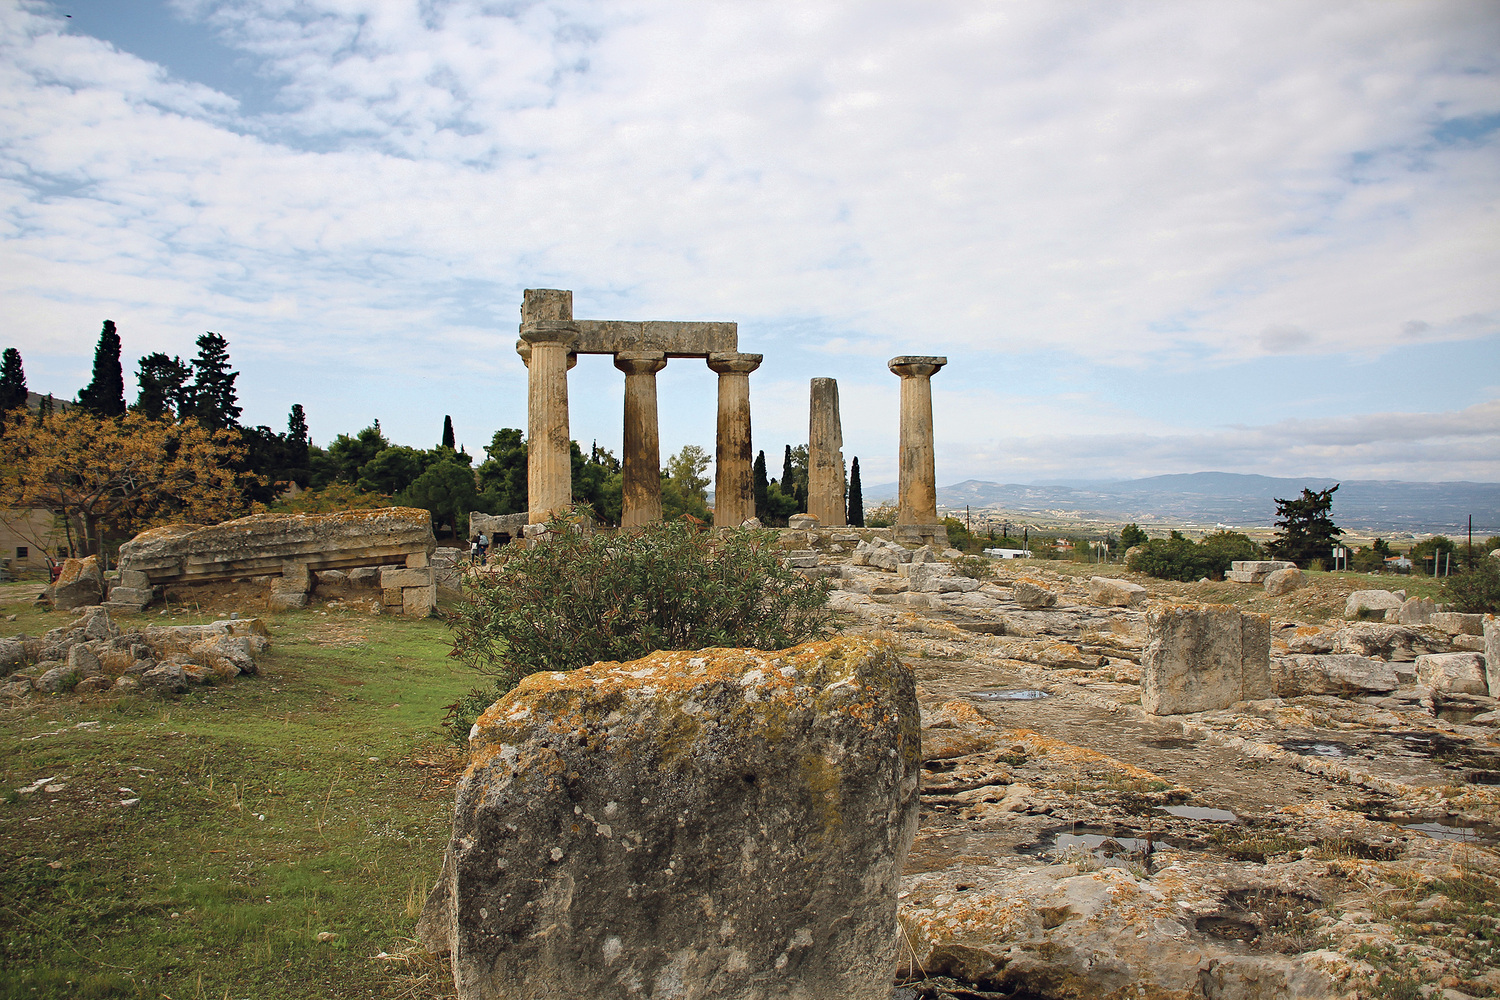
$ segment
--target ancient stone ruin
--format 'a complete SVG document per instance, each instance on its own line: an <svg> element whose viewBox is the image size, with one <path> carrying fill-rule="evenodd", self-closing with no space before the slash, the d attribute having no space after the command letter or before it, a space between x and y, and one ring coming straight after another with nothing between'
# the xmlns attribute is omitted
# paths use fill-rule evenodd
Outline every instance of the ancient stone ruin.
<svg viewBox="0 0 1500 1000"><path fill-rule="evenodd" d="M718 649L656 653L632 663L602 663L568 672L533 674L480 717L470 738L474 761L460 782L453 834L441 878L418 928L428 950L451 953L458 994L465 999L711 997L726 1000L886 1000L898 958L896 887L916 825L919 717L912 677L891 649L869 640L845 639L774 652Z"/></svg>
<svg viewBox="0 0 1500 1000"><path fill-rule="evenodd" d="M193 685L225 682L239 676L258 674L257 658L269 645L267 629L259 619L223 620L203 625L153 626L122 631L103 607L87 608L82 616L39 637L19 636L0 641L0 697L21 698L36 692L53 695L60 692L147 691L170 695L185 692Z"/></svg>
<svg viewBox="0 0 1500 1000"><path fill-rule="evenodd" d="M384 607L391 612L413 616L428 616L437 603L437 580L431 561L436 545L429 512L420 508L390 508L323 514L261 514L212 526L174 525L147 530L120 547L119 584L109 591L109 605L121 610L141 611L166 590L187 593L195 586L232 581L265 586L269 611L305 607L320 574L335 574L340 582L361 571L379 586Z"/></svg>
<svg viewBox="0 0 1500 1000"><path fill-rule="evenodd" d="M606 321L573 319L571 290L527 289L524 293L518 351L528 367L528 515L531 523L544 523L572 501L567 374L579 354L610 354L626 377L624 411L623 502L622 525L636 526L660 519L659 444L656 375L671 358L702 358L719 375L715 526L737 527L754 516L749 389L748 376L760 365L763 355L739 353L735 322Z"/></svg>
<svg viewBox="0 0 1500 1000"><path fill-rule="evenodd" d="M896 541L909 545L947 547L947 533L937 515L934 442L932 410L931 377L947 364L947 358L934 356L899 356L888 361L888 368L901 378L898 510L894 536Z"/></svg>

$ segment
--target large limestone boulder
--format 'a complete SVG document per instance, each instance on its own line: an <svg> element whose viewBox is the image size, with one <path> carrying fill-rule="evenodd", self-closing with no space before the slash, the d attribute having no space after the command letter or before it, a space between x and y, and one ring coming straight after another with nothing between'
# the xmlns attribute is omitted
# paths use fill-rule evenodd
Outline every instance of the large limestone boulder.
<svg viewBox="0 0 1500 1000"><path fill-rule="evenodd" d="M1303 655L1277 657L1270 662L1276 694L1286 698L1307 695L1333 695L1343 697L1395 691L1400 685L1392 666L1386 661L1351 654Z"/></svg>
<svg viewBox="0 0 1500 1000"><path fill-rule="evenodd" d="M1486 695L1488 691L1483 654L1467 652L1419 655L1416 659L1415 667L1418 683L1438 694L1459 694Z"/></svg>
<svg viewBox="0 0 1500 1000"><path fill-rule="evenodd" d="M1090 579L1088 586L1088 595L1090 602L1098 606L1133 607L1145 600L1147 593L1145 587L1123 580L1096 576Z"/></svg>
<svg viewBox="0 0 1500 1000"><path fill-rule="evenodd" d="M1301 570L1294 566L1276 570L1266 575L1263 586L1268 596L1277 597L1304 587L1308 581Z"/></svg>
<svg viewBox="0 0 1500 1000"><path fill-rule="evenodd" d="M1229 581L1254 584L1261 583L1274 573L1287 569L1296 569L1295 563L1289 561L1269 560L1243 560L1231 562L1231 566L1224 578Z"/></svg>
<svg viewBox="0 0 1500 1000"><path fill-rule="evenodd" d="M1409 626L1420 626L1429 624L1433 616L1437 611L1437 606L1431 598L1409 597L1401 605L1394 615L1397 623ZM1387 612L1387 618L1391 618L1391 612Z"/></svg>
<svg viewBox="0 0 1500 1000"><path fill-rule="evenodd" d="M50 589L52 605L56 610L67 610L100 604L103 599L104 589L103 573L97 556L91 555L81 559L68 559L63 562L58 579Z"/></svg>
<svg viewBox="0 0 1500 1000"><path fill-rule="evenodd" d="M1268 615L1242 613L1231 605L1180 605L1156 607L1147 614L1148 640L1142 659L1142 705L1148 713L1162 715L1209 711L1226 708L1238 701L1265 699L1274 695L1269 662L1270 632Z"/></svg>
<svg viewBox="0 0 1500 1000"><path fill-rule="evenodd" d="M1346 600L1345 617L1353 619L1368 613L1375 613L1382 617L1387 610L1399 610L1405 598L1387 590L1358 590L1352 592Z"/></svg>
<svg viewBox="0 0 1500 1000"><path fill-rule="evenodd" d="M471 734L473 762L461 781L444 874L420 926L428 949L451 951L458 994L465 999L709 997L726 999L888 1000L897 959L896 893L903 862L916 828L920 720L912 676L889 647L868 640L843 639L775 652L721 649L657 653L632 663L602 663L568 672L532 675L482 715Z"/></svg>
<svg viewBox="0 0 1500 1000"><path fill-rule="evenodd" d="M1429 624L1451 635L1463 635L1478 636L1483 635L1484 615L1452 612L1435 612L1430 615Z"/></svg>

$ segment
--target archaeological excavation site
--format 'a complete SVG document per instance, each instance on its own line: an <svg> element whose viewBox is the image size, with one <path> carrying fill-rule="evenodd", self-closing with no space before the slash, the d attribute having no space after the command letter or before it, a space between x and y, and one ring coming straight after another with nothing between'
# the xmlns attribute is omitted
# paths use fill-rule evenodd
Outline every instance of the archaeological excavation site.
<svg viewBox="0 0 1500 1000"><path fill-rule="evenodd" d="M212 939L192 962L292 971L313 995L734 1000L1338 1000L1500 996L1500 628L1493 615L1455 613L1429 598L1275 560L1236 560L1223 579L1178 583L1101 565L968 557L953 547L936 499L932 401L945 356L895 356L886 366L900 381L899 493L890 527L848 525L838 383L810 381L806 508L781 529L760 526L751 481L750 379L762 356L740 352L734 323L575 321L569 291L527 290L518 346L529 376L528 512L469 517L491 546L486 560L437 542L428 511L402 507L151 528L121 546L117 566L72 559L43 596L12 600L10 619L31 629L0 641L7 790L0 831L27 891L10 895L9 953L30 961L64 941L123 995L193 996L192 964L118 973L132 950L164 955ZM670 359L703 359L719 378L714 522L663 525L655 376ZM624 377L623 517L607 531L572 504L567 373L578 353L610 354Z"/></svg>

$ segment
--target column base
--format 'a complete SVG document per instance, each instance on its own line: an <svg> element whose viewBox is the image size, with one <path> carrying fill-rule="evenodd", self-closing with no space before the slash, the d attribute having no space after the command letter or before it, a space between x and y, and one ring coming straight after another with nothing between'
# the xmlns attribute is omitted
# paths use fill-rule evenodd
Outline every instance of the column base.
<svg viewBox="0 0 1500 1000"><path fill-rule="evenodd" d="M892 540L910 549L928 545L940 551L949 547L949 543L945 525L940 522L930 524L899 524L892 527Z"/></svg>

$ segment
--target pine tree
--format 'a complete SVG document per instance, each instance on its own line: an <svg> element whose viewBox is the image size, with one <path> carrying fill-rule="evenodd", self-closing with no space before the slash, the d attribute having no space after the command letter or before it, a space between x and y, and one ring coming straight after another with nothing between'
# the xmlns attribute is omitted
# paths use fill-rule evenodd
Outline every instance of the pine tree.
<svg viewBox="0 0 1500 1000"><path fill-rule="evenodd" d="M94 357L92 382L78 393L78 404L100 416L113 417L123 415L125 411L123 374L121 364L121 342L113 321L105 319Z"/></svg>
<svg viewBox="0 0 1500 1000"><path fill-rule="evenodd" d="M442 436L441 446L450 449L454 449L456 440L452 421L450 415L445 415Z"/></svg>
<svg viewBox="0 0 1500 1000"><path fill-rule="evenodd" d="M768 485L765 455L763 450L758 453L753 465L753 492L755 516L764 523L768 518L770 514L768 507Z"/></svg>
<svg viewBox="0 0 1500 1000"><path fill-rule="evenodd" d="M230 366L226 339L214 332L208 332L196 340L199 351L192 363L194 378L192 389L192 414L202 425L215 429L235 427L242 409L236 405L237 397L235 385L238 375Z"/></svg>
<svg viewBox="0 0 1500 1000"><path fill-rule="evenodd" d="M1332 496L1340 486L1336 485L1321 491L1314 491L1304 488L1301 497L1289 500L1274 498L1279 516L1275 523L1281 529L1266 548L1275 558L1289 560L1305 567L1315 560L1331 560L1331 547L1343 532L1331 519Z"/></svg>
<svg viewBox="0 0 1500 1000"><path fill-rule="evenodd" d="M849 526L864 527L864 514L859 460L856 455L852 461L849 478L846 522Z"/></svg>
<svg viewBox="0 0 1500 1000"><path fill-rule="evenodd" d="M160 419L175 416L186 416L191 410L190 367L178 357L170 357L160 352L155 352L139 359L136 377L140 389L133 408L152 419Z"/></svg>
<svg viewBox="0 0 1500 1000"><path fill-rule="evenodd" d="M0 414L26 404L28 397L28 392L21 355L14 347L5 349L0 366Z"/></svg>

